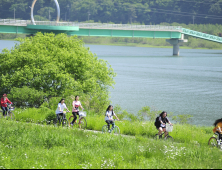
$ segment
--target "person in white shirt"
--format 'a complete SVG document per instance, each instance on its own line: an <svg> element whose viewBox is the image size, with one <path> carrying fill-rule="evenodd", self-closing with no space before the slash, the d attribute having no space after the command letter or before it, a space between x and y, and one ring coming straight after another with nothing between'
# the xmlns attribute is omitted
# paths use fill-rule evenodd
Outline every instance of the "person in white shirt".
<svg viewBox="0 0 222 170"><path fill-rule="evenodd" d="M77 115L79 115L79 108L80 106L83 111L84 109L82 106L80 101L79 100L79 96L75 96L75 101L73 101L72 106L73 106L72 113L74 117L73 121L71 123L71 127L73 125L77 118Z"/></svg>
<svg viewBox="0 0 222 170"><path fill-rule="evenodd" d="M107 123L108 127L108 131L111 132L110 129L110 124L112 124L112 129L113 129L115 124L114 123L113 117L114 115L117 119L118 120L119 120L117 116L116 115L113 110L113 106L111 105L109 105L106 111L105 118L105 122Z"/></svg>
<svg viewBox="0 0 222 170"><path fill-rule="evenodd" d="M58 104L57 111L56 109L57 122L59 119L59 123L61 123L59 117L59 116L63 116L63 120L64 119L66 118L64 113L63 112L65 108L68 112L70 112L67 107L65 103L64 104L65 100L66 99L61 99L59 103Z"/></svg>

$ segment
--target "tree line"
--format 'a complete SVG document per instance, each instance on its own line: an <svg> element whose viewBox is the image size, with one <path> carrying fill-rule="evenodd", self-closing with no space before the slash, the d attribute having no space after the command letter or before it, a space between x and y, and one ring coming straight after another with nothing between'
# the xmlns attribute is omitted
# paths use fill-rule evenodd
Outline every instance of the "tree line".
<svg viewBox="0 0 222 170"><path fill-rule="evenodd" d="M107 23L105 22L121 23L125 24L128 23L153 24L158 24L163 22L172 23L174 22L188 24L221 24L222 20L222 10L221 8L222 4L222 0L207 0L209 1L197 0L193 1L187 0L104 0L58 0L60 5L61 13L61 20L65 21L76 21L81 22L91 20L95 22L100 22ZM2 19L11 18L22 19L26 20L30 19L30 7L32 3L32 0L0 0L0 18ZM53 0L38 0L35 5L34 11L36 20L56 20L56 8L55 4Z"/></svg>

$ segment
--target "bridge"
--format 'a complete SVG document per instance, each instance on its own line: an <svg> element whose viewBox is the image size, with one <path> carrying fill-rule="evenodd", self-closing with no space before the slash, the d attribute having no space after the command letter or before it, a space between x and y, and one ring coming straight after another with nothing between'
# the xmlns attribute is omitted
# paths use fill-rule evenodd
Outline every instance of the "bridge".
<svg viewBox="0 0 222 170"><path fill-rule="evenodd" d="M219 43L222 43L222 38L220 37L195 31L183 28L179 26L171 26L149 25L141 25L119 24L93 23L88 23L66 22L44 21L35 21L35 26L31 20L24 20L4 19L0 19L0 33L5 33L28 34L34 34L37 32L53 32L57 34L60 33L66 33L67 35L88 36L93 36L116 37L130 37L153 38L166 38L166 41L173 45L173 55L179 56L179 46L183 43L188 42L184 37L184 35L187 35L207 40Z"/></svg>

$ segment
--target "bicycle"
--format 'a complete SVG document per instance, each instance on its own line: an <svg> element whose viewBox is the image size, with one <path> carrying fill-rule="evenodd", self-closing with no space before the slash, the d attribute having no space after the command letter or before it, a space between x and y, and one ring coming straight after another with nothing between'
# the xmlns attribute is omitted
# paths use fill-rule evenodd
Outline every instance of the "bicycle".
<svg viewBox="0 0 222 170"><path fill-rule="evenodd" d="M59 120L57 119L56 123L53 125L58 126L60 126L62 123L62 127L68 127L68 119L67 121L66 116L62 115L63 116L59 115ZM64 112L62 113L66 115L66 111L62 111Z"/></svg>
<svg viewBox="0 0 222 170"><path fill-rule="evenodd" d="M78 125L80 129L86 129L87 127L87 122L85 118L86 116L86 112L80 111L79 112L79 120L77 116L77 118L73 125L74 126L71 126L71 122L73 121L74 117L72 114L69 118L69 125L70 127L78 127ZM78 120L78 124L77 122Z"/></svg>
<svg viewBox="0 0 222 170"><path fill-rule="evenodd" d="M218 136L216 137L214 136L209 139L208 144L210 147L214 147L222 149L222 142L220 138L219 139L219 135L218 132L214 133L214 134Z"/></svg>
<svg viewBox="0 0 222 170"><path fill-rule="evenodd" d="M115 125L115 121L119 121L116 119L112 120L114 121L114 127L111 128L109 133L112 133L113 130L114 134L120 134L120 130L118 126ZM108 125L104 125L102 128L102 133L107 133L108 131Z"/></svg>
<svg viewBox="0 0 222 170"><path fill-rule="evenodd" d="M163 139L163 134L164 136L165 132L161 132L163 133L159 135L157 134L159 133L155 134L154 138L155 140L162 139L169 141L173 142L171 141L173 141L173 137L169 135L169 132L172 132L173 128L173 126L169 125L170 126L166 126L166 132L168 132L168 133Z"/></svg>
<svg viewBox="0 0 222 170"><path fill-rule="evenodd" d="M15 116L13 112L11 111L14 111L15 107L13 107L10 105L12 104L8 105L8 111L6 111L6 115L3 117L7 118L7 119L11 118L11 120L15 120ZM0 118L2 118L3 116L3 114L0 114ZM0 112L4 112L2 111L0 111Z"/></svg>

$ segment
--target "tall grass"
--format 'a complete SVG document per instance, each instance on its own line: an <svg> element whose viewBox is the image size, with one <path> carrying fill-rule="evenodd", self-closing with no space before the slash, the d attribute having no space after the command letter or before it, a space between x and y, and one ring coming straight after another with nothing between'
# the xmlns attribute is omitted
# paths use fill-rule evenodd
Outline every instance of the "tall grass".
<svg viewBox="0 0 222 170"><path fill-rule="evenodd" d="M156 168L160 169L167 168L221 168L221 153L216 149L210 149L204 146L198 146L187 143L171 143L144 138L140 136L137 136L133 138L129 137L118 136L110 134L95 133L73 129L61 128L51 126L47 126L11 121L7 121L3 119L0 122L0 168L17 168L29 168L27 169L45 168L49 169L54 168L85 168L107 169L122 168Z"/></svg>
<svg viewBox="0 0 222 170"><path fill-rule="evenodd" d="M199 145L205 145L205 147L208 143L209 138L213 135L212 131L213 127L205 127L186 124L182 124L176 123L178 124L174 124L173 130L170 134L174 139L176 142L185 143L191 143ZM139 135L149 138L152 138L157 132L156 128L153 121L139 121L121 120L120 122L116 121L115 123L120 129L121 134L130 135L134 136ZM31 108L23 110L18 109L18 110L14 112L17 121L27 122L31 122L43 124L47 124L51 122L51 120L56 118L55 111L45 107L44 107L37 109L35 108ZM92 130L100 131L102 130L102 126L106 124L104 119L105 117L104 115L100 115L91 113L86 115L88 116L86 118L87 122L87 129ZM66 116L67 120L72 114L67 112Z"/></svg>

